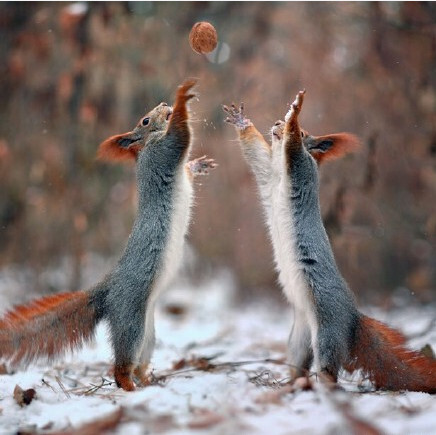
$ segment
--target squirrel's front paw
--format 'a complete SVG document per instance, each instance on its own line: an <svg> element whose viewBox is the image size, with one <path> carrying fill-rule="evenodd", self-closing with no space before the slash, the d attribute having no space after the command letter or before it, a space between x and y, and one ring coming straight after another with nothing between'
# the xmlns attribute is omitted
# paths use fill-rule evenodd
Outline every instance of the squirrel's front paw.
<svg viewBox="0 0 436 435"><path fill-rule="evenodd" d="M242 130L252 125L251 121L244 116L244 105L245 104L241 103L239 109L233 104L229 107L223 104L223 110L228 115L224 121L233 125Z"/></svg>
<svg viewBox="0 0 436 435"><path fill-rule="evenodd" d="M303 90L298 93L295 99L285 117L285 122L292 121L296 121L297 118L301 110L304 99L304 96L307 90Z"/></svg>
<svg viewBox="0 0 436 435"><path fill-rule="evenodd" d="M215 159L208 159L207 156L203 156L196 159L192 160L187 163L187 166L189 170L193 176L202 175L206 175L210 172L208 171L215 168L219 165L213 160Z"/></svg>
<svg viewBox="0 0 436 435"><path fill-rule="evenodd" d="M196 82L196 80L192 79L187 79L183 84L178 87L177 93L176 100L183 102L189 101L191 99L198 96L196 93L189 93L190 90L195 86Z"/></svg>

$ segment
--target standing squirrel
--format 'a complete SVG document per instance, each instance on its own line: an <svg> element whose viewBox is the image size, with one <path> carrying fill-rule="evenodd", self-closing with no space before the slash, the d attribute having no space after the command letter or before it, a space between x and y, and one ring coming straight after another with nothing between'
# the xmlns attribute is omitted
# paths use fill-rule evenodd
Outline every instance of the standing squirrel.
<svg viewBox="0 0 436 435"><path fill-rule="evenodd" d="M305 91L301 91L297 96L286 116L285 121L277 121L272 128L272 146L268 144L250 121L244 116L243 105L239 108L223 106L227 115L226 122L236 125L243 153L256 179L274 250L275 261L284 292L295 311L294 324L288 341L288 358L293 378L306 375L312 364L322 380L335 384L341 367L351 372L360 368L377 389L422 391L436 394L436 362L405 347L405 337L399 332L359 312L352 293L338 270L321 215L319 200L319 186L317 165L326 160L339 157L356 148L358 144L357 138L347 133L313 137L299 127L298 116L302 107Z"/></svg>
<svg viewBox="0 0 436 435"><path fill-rule="evenodd" d="M195 95L189 92L196 82L187 80L178 90L173 108L162 102L143 117L131 132L110 137L99 146L99 157L108 160L137 160L138 213L124 253L114 268L97 284L88 291L80 291L45 297L15 308L0 319L0 357L10 360L14 363L23 362L28 363L42 357L52 359L67 350L77 348L92 338L97 324L103 319L108 322L115 360L114 374L117 385L127 391L135 390L133 375L140 385L148 385L146 371L155 343L154 318L154 308L157 296L173 277L181 261L183 245L189 222L193 193L192 181L196 175L205 174L216 165L213 160L204 157L188 162L192 140L187 103Z"/></svg>

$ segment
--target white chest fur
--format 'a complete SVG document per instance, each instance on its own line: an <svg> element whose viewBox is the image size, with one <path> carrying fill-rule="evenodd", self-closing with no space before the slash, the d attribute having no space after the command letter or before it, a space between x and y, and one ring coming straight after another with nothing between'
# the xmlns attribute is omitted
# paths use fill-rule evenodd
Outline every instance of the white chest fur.
<svg viewBox="0 0 436 435"><path fill-rule="evenodd" d="M154 346L155 341L154 320L154 308L156 300L161 291L166 288L174 277L181 263L183 254L184 239L189 226L193 187L191 182L182 163L176 176L175 185L175 190L173 195L171 219L169 232L159 273L146 304L145 328L142 345L138 352L137 359L143 365L148 364L150 360Z"/></svg>
<svg viewBox="0 0 436 435"><path fill-rule="evenodd" d="M279 279L285 294L289 301L297 309L307 313L312 311L312 301L309 288L303 273L302 267L297 257L296 246L295 230L292 213L292 204L290 200L289 183L283 149L281 143L274 143L272 150L272 170L271 179L272 183L271 212L271 222L269 226L274 250L275 261L279 274Z"/></svg>
<svg viewBox="0 0 436 435"><path fill-rule="evenodd" d="M193 188L191 180L188 177L183 163L180 167L176 176L174 196L173 197L171 222L163 260L159 276L155 284L152 298L156 298L159 292L168 285L175 275L182 261L184 242L189 225L193 193Z"/></svg>

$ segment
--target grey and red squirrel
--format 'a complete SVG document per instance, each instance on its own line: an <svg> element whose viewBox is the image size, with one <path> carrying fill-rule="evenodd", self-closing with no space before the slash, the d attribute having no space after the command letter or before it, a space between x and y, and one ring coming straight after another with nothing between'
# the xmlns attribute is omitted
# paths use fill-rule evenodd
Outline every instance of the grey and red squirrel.
<svg viewBox="0 0 436 435"><path fill-rule="evenodd" d="M188 162L192 141L188 103L195 95L190 91L196 82L189 80L179 86L173 108L162 102L142 118L133 131L108 138L99 147L99 158L115 161L135 160L137 166L138 214L124 252L117 264L103 279L89 290L66 293L45 297L12 309L0 321L0 358L14 363L29 363L40 358L54 359L67 350L76 349L92 338L97 325L102 319L108 322L114 357L114 373L116 384L128 392L150 383L146 372L154 347L154 306L160 292L174 275L181 261L184 239L189 224L195 176L206 174L217 164L204 156ZM273 246L277 268L284 292L295 310L294 325L289 339L288 356L294 378L307 374L311 366L328 382L336 382L341 366L350 372L361 368L377 388L396 390L412 390L436 393L436 362L406 348L404 335L379 322L363 315L358 311L352 294L337 268L321 217L318 195L318 163L339 157L357 148L358 141L354 136L346 133L314 137L301 129L298 120L305 92L300 92L283 121L278 121L272 128L272 143L271 147L243 113L243 107L223 107L228 115L226 122L236 125L243 153L255 176Z"/></svg>
<svg viewBox="0 0 436 435"><path fill-rule="evenodd" d="M243 105L239 106L223 107L228 116L225 121L234 125L238 131L240 144L244 155L256 179L274 252L275 261L280 283L287 298L294 308L294 322L288 342L288 361L292 367L292 379L307 374L312 365L323 381L336 384L339 370L343 368L350 372L359 369L367 376L376 388L391 390L409 390L436 393L436 361L405 347L405 337L399 332L378 321L364 315L358 311L353 295L339 271L321 217L319 197L318 165L327 160L339 157L358 148L358 141L355 136L345 133L314 137L300 128L298 119L303 103L305 91L300 91L283 120L277 121L271 130L271 146L267 143L250 120L245 117Z"/></svg>
<svg viewBox="0 0 436 435"><path fill-rule="evenodd" d="M148 381L146 370L155 344L154 315L155 302L160 292L173 277L181 261L184 241L190 218L193 195L193 180L195 176L205 174L217 164L204 156L188 162L192 139L187 103L196 95L190 91L196 82L191 80L184 83L178 88L173 108L164 102L160 104L140 119L136 127L130 132L110 137L99 146L99 158L113 161L136 160L138 199L138 212L124 252L115 267L98 283L87 291L80 291L49 296L15 308L0 320L0 358L10 359L14 363L22 362L28 363L39 358L53 359L66 350L76 348L92 338L97 324L103 319L108 322L114 357L114 374L117 385L127 391L135 390L134 379L140 385L146 385Z"/></svg>

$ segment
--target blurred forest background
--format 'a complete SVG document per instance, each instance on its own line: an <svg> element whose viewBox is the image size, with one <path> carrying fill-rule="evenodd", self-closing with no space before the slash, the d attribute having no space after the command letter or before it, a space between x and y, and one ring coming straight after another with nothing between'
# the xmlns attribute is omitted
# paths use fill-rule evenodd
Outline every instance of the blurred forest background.
<svg viewBox="0 0 436 435"><path fill-rule="evenodd" d="M82 267L92 253L114 261L123 250L134 218L136 203L134 165L106 165L94 160L98 144L108 136L130 130L145 111L162 101L171 102L177 85L187 77L198 77L200 100L192 104L195 120L195 156L207 154L221 164L197 189L197 199L189 239L197 260L193 269L200 274L225 266L233 271L243 300L268 292L279 298L269 243L253 179L241 156L234 129L224 124L221 104L244 101L247 114L265 135L276 120L283 117L298 89L308 89L302 117L303 127L316 135L349 130L361 137L362 152L325 165L321 171L321 203L325 221L341 271L361 301L389 304L394 295L415 301L435 301L436 291L436 2L325 2L186 2L0 3L0 268L16 267L28 271L28 286L43 292L59 290L42 271L68 265L68 290L83 286ZM189 46L188 35L194 22L208 20L218 29L219 47L209 56L196 55Z"/></svg>

